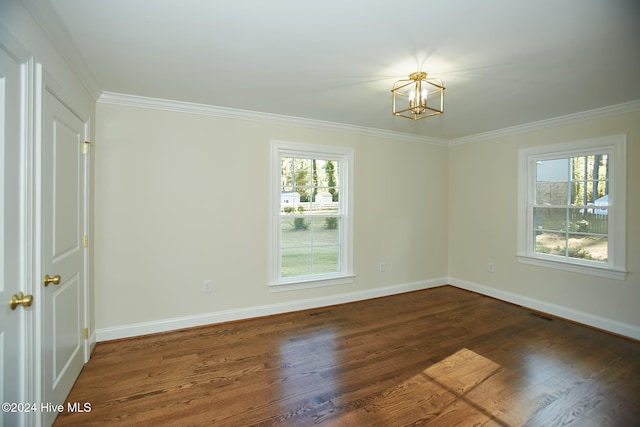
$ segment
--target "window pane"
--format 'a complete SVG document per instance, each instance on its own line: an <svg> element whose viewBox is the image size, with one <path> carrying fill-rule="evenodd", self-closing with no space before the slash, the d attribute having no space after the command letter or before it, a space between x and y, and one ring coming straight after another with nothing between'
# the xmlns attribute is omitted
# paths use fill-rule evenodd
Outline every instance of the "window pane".
<svg viewBox="0 0 640 427"><path fill-rule="evenodd" d="M306 202L310 201L310 193L309 189L312 183L311 180L311 159L295 159L294 164L294 171L295 183L297 191L301 194L301 201Z"/></svg>
<svg viewBox="0 0 640 427"><path fill-rule="evenodd" d="M314 236L313 238L315 246L322 245L338 245L340 236L340 222L341 218L337 217L324 217L320 218L313 218L312 220Z"/></svg>
<svg viewBox="0 0 640 427"><path fill-rule="evenodd" d="M583 205L585 200L584 195L584 184L583 180L578 182L574 182L571 184L570 199L570 205Z"/></svg>
<svg viewBox="0 0 640 427"><path fill-rule="evenodd" d="M567 224L567 209L563 208L552 208L538 207L534 209L534 228L537 230L554 230L561 231L566 230Z"/></svg>
<svg viewBox="0 0 640 427"><path fill-rule="evenodd" d="M566 233L535 232L534 236L535 246L535 252L540 253L565 256L566 254Z"/></svg>
<svg viewBox="0 0 640 427"><path fill-rule="evenodd" d="M605 154L594 154L592 155L576 157L570 159L572 171L572 180L574 181L571 196L572 204L580 204L585 205L594 203L595 201L608 194L608 156Z"/></svg>
<svg viewBox="0 0 640 427"><path fill-rule="evenodd" d="M310 208L311 196L312 192L310 188L296 187L296 191L297 191L300 197L300 201L302 208L307 212Z"/></svg>
<svg viewBox="0 0 640 427"><path fill-rule="evenodd" d="M587 205L594 204L598 200L606 196L605 190L607 189L605 181L579 181L572 183L571 196L571 204L578 205Z"/></svg>
<svg viewBox="0 0 640 427"><path fill-rule="evenodd" d="M568 202L570 183L566 182L536 182L536 204L561 205L566 205Z"/></svg>
<svg viewBox="0 0 640 427"><path fill-rule="evenodd" d="M300 204L300 197L299 193L293 190L293 187L289 187L287 186L282 189L280 196L280 214L293 214L297 212Z"/></svg>
<svg viewBox="0 0 640 427"><path fill-rule="evenodd" d="M566 205L569 199L570 177L570 167L569 159L556 159L536 162L536 204L561 205Z"/></svg>
<svg viewBox="0 0 640 427"><path fill-rule="evenodd" d="M326 187L337 189L339 181L339 162L333 161L328 161L324 163L322 168L324 171L324 180L321 182L326 182Z"/></svg>
<svg viewBox="0 0 640 427"><path fill-rule="evenodd" d="M340 271L339 257L340 249L338 246L317 246L313 248L313 274L332 273Z"/></svg>
<svg viewBox="0 0 640 427"><path fill-rule="evenodd" d="M320 214L335 213L339 213L339 205L337 201L334 201L334 195L326 188L319 188L316 193L314 197L314 202L312 208L313 213Z"/></svg>
<svg viewBox="0 0 640 427"><path fill-rule="evenodd" d="M281 269L281 276L285 277L302 276L312 274L311 267L311 247L298 247L296 248L282 248Z"/></svg>
<svg viewBox="0 0 640 427"><path fill-rule="evenodd" d="M607 209L569 209L569 226L568 228L569 232L607 234L608 232L608 220ZM594 211L602 212L597 214Z"/></svg>
<svg viewBox="0 0 640 427"><path fill-rule="evenodd" d="M591 211L595 216L595 218L606 219L608 219L608 208L598 207L600 205L596 204L596 208L595 208Z"/></svg>
<svg viewBox="0 0 640 427"><path fill-rule="evenodd" d="M310 246L312 242L312 233L308 226L310 226L309 219L298 217L281 217L281 244L283 248L288 248L302 246Z"/></svg>
<svg viewBox="0 0 640 427"><path fill-rule="evenodd" d="M608 240L607 236L598 236L569 234L568 245L569 243L568 257L606 262L608 259Z"/></svg>
<svg viewBox="0 0 640 427"><path fill-rule="evenodd" d="M294 158L281 158L281 188L288 187L292 187L294 184L293 164Z"/></svg>
<svg viewBox="0 0 640 427"><path fill-rule="evenodd" d="M559 159L540 161L536 162L536 181L541 182L568 182L570 179L570 172L569 159Z"/></svg>
<svg viewBox="0 0 640 427"><path fill-rule="evenodd" d="M313 221L314 239L313 262L313 272L317 274L324 273L340 272L340 246L339 244L340 240L341 218L337 217L329 217L327 218L315 218Z"/></svg>
<svg viewBox="0 0 640 427"><path fill-rule="evenodd" d="M605 180L595 181L595 196L594 203L599 205L599 203L603 204L603 199L605 200L604 204L608 203L608 181Z"/></svg>

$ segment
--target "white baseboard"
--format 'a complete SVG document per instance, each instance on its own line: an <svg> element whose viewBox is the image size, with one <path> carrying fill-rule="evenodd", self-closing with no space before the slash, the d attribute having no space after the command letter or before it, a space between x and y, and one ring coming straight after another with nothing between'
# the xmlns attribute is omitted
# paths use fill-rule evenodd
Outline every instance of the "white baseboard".
<svg viewBox="0 0 640 427"><path fill-rule="evenodd" d="M640 340L640 328L637 326L620 322L614 320L575 310L543 301L500 290L464 280L449 277L448 283L456 287L474 292L532 309L596 328L638 340Z"/></svg>
<svg viewBox="0 0 640 427"><path fill-rule="evenodd" d="M249 307L175 318L97 329L91 338L93 342L113 340L173 330L284 313L358 301L436 287L447 284L545 313L627 337L640 340L640 327L601 317L539 300L451 277L433 279L360 291L280 303Z"/></svg>
<svg viewBox="0 0 640 427"><path fill-rule="evenodd" d="M367 290L273 304L249 307L175 318L97 329L96 336L98 342L131 337L192 327L278 314L327 306L381 297L440 286L447 284L447 277L427 280Z"/></svg>
<svg viewBox="0 0 640 427"><path fill-rule="evenodd" d="M89 337L88 337L85 349L85 362L86 364L89 360L94 349L95 349L96 343L97 335L96 331L93 331Z"/></svg>

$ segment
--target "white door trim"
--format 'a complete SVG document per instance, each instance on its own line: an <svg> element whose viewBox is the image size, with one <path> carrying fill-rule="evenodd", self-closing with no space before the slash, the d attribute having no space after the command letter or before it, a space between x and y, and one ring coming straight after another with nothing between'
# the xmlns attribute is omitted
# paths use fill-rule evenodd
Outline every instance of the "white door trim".
<svg viewBox="0 0 640 427"><path fill-rule="evenodd" d="M20 242L18 260L18 279L17 288L27 295L33 295L32 257L33 251L33 219L32 215L33 189L33 148L34 144L33 121L33 84L34 62L31 54L4 26L0 24L0 40L3 50L15 59L20 65L20 119L19 154L19 170L17 183L19 196L19 221L16 225L19 229L18 234ZM23 316L20 332L22 336L21 342L16 343L22 361L17 377L20 384L16 384L21 401L16 403L36 402L37 394L34 386L36 382L35 361L34 355L36 342L33 330L35 315L38 309L37 300L34 295L34 301L32 306L28 308L18 308L18 312L12 314ZM31 427L39 425L36 418L31 414L24 412L18 420L20 425Z"/></svg>
<svg viewBox="0 0 640 427"><path fill-rule="evenodd" d="M43 277L41 270L41 239L42 233L41 196L41 181L42 169L41 152L43 124L42 126L44 86L43 65L37 62L34 67L33 88L33 128L32 148L30 161L32 165L30 177L31 207L31 234L29 257L34 296L39 303L38 308L34 313L34 317L32 325L33 337L33 365L34 377L31 385L34 390L34 402L43 402L42 375L43 358L42 353L42 330L43 314L42 309L43 289L40 285L40 278ZM43 413L37 413L35 417L33 426L38 427L43 426Z"/></svg>
<svg viewBox="0 0 640 427"><path fill-rule="evenodd" d="M87 236L88 243L84 250L84 307L85 309L83 315L84 327L92 331L91 316L91 297L90 293L91 289L90 282L91 275L90 266L92 241L91 237L91 214L90 210L91 206L91 159L93 148L91 142L91 121L86 120L84 128L84 140L90 142L90 144L83 159L84 202L83 211L83 226L84 236ZM84 342L84 362L85 364L90 360L91 351L95 344L95 332L94 332L86 338Z"/></svg>

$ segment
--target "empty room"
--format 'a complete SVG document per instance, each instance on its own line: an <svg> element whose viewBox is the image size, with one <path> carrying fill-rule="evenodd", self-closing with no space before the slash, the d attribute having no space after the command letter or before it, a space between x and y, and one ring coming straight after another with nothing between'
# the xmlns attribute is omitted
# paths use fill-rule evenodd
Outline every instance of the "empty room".
<svg viewBox="0 0 640 427"><path fill-rule="evenodd" d="M0 351L1 426L309 426L560 426L630 426L640 424L640 191L640 5L634 0L395 2L388 0L256 0L218 1L114 0L7 0L0 2L0 67L2 188Z"/></svg>

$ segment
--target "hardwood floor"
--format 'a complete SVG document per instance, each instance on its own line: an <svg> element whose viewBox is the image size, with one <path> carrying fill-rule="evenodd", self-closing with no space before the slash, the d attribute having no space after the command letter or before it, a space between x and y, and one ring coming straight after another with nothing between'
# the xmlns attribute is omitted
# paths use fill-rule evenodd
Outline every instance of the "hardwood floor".
<svg viewBox="0 0 640 427"><path fill-rule="evenodd" d="M534 314L522 308L449 286L444 287L344 305L97 344L92 358L84 369L69 396L68 403L90 404L90 412L60 414L54 426L126 425L131 426L268 426L272 425L377 426L429 425L434 426L640 426L640 343L560 320Z"/></svg>

